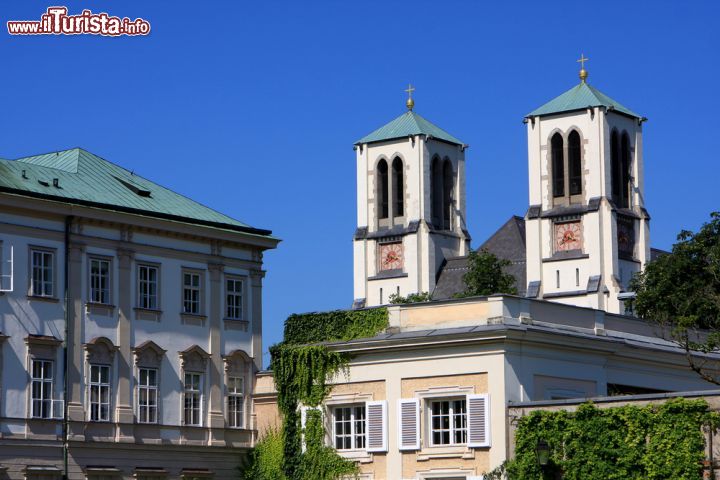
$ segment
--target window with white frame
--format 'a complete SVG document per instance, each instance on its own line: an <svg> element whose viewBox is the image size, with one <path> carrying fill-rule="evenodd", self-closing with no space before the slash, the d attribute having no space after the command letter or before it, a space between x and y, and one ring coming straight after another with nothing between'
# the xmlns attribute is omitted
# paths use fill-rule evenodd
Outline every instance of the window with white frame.
<svg viewBox="0 0 720 480"><path fill-rule="evenodd" d="M194 272L183 272L183 313L199 315L201 312L201 277L200 273Z"/></svg>
<svg viewBox="0 0 720 480"><path fill-rule="evenodd" d="M90 258L90 302L109 305L110 301L110 260L98 258Z"/></svg>
<svg viewBox="0 0 720 480"><path fill-rule="evenodd" d="M244 382L242 377L228 377L227 390L228 420L228 426L235 428L244 428Z"/></svg>
<svg viewBox="0 0 720 480"><path fill-rule="evenodd" d="M242 293L243 289L243 281L236 278L226 278L226 318L230 319L239 320L243 318L243 297Z"/></svg>
<svg viewBox="0 0 720 480"><path fill-rule="evenodd" d="M53 373L53 362L46 360L33 360L31 367L31 418L53 418L52 405Z"/></svg>
<svg viewBox="0 0 720 480"><path fill-rule="evenodd" d="M138 265L137 269L138 273L138 307L145 309L155 310L159 308L159 298L158 294L159 278L159 269L157 266L147 265Z"/></svg>
<svg viewBox="0 0 720 480"><path fill-rule="evenodd" d="M158 419L158 370L153 368L139 368L138 373L138 423L157 423Z"/></svg>
<svg viewBox="0 0 720 480"><path fill-rule="evenodd" d="M184 385L184 425L201 426L202 424L202 374L198 373L191 373L189 372L184 375L185 380Z"/></svg>
<svg viewBox="0 0 720 480"><path fill-rule="evenodd" d="M90 421L110 421L110 367L106 365L90 365L90 377L88 385L89 390Z"/></svg>
<svg viewBox="0 0 720 480"><path fill-rule="evenodd" d="M34 296L53 297L55 294L54 279L54 253L46 250L37 250L33 249L31 252L31 276L30 295Z"/></svg>
<svg viewBox="0 0 720 480"><path fill-rule="evenodd" d="M454 399L444 399L430 400L428 409L430 436L430 446L459 445L467 444L467 409L466 398L458 398Z"/></svg>
<svg viewBox="0 0 720 480"><path fill-rule="evenodd" d="M333 408L333 439L334 447L338 450L358 450L366 448L366 407L364 403L360 405L338 406Z"/></svg>

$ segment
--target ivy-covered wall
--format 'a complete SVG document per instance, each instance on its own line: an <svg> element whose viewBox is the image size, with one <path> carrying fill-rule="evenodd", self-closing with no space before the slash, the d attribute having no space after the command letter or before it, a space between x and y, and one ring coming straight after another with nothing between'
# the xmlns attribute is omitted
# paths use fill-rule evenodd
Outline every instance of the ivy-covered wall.
<svg viewBox="0 0 720 480"><path fill-rule="evenodd" d="M537 410L518 420L515 438L515 458L505 465L507 479L528 480L561 478L571 480L701 480L705 446L703 426L717 427L718 413L709 411L705 400L689 400L678 398L661 404L641 406L631 405L600 409L589 403L581 405L575 412ZM540 439L550 445L550 463L544 470L538 465L536 449Z"/></svg>
<svg viewBox="0 0 720 480"><path fill-rule="evenodd" d="M291 315L286 321L283 342L271 347L271 367L278 396L278 408L283 417L281 465L284 477L289 480L333 480L359 472L356 464L341 457L333 449L323 445L324 430L319 411L308 409L303 433L300 422L300 406L312 407L319 406L328 394L330 389L329 384L338 372L347 367L349 360L348 356L330 350L320 343L374 336L388 327L388 310L382 307L362 310L342 310ZM245 472L270 471L270 466L251 464L245 467ZM267 459L277 463L277 456L263 455L259 452L250 458L257 463ZM305 447L303 452L303 436Z"/></svg>

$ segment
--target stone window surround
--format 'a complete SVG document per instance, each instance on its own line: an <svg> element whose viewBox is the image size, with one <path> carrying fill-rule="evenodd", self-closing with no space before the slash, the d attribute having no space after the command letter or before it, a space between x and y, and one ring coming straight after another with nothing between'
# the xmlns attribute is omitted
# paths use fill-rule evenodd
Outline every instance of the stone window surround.
<svg viewBox="0 0 720 480"><path fill-rule="evenodd" d="M222 290L223 294L222 304L223 312L223 319L225 323L230 322L244 322L245 327L245 331L247 331L247 325L249 322L248 308L249 302L249 277L246 275L229 273L225 273L223 276ZM233 280L242 282L242 288L241 292L242 300L242 318L232 318L227 316L228 309L227 300L228 293L227 290L227 280Z"/></svg>
<svg viewBox="0 0 720 480"><path fill-rule="evenodd" d="M453 164L453 161L446 155L443 157L435 153L430 160L429 167L429 174L430 182L428 186L429 195L428 200L430 207L430 221L427 223L432 226L437 232L450 232L454 230L455 215L451 215L449 222L449 229L444 229L445 217L445 197L444 193L445 183L445 178L444 174L446 164L449 164L452 178L452 189L450 197L450 206L455 212L458 199L457 194L458 171ZM433 206L435 202L435 195L441 194L439 218L440 225L436 225L433 220ZM440 176L439 182L442 192L436 192L435 186L434 169L435 162L439 164Z"/></svg>
<svg viewBox="0 0 720 480"><path fill-rule="evenodd" d="M198 345L194 345L180 352L179 352L181 368L180 386L180 390L183 394L180 397L180 401L178 410L180 415L181 425L185 428L204 428L207 422L206 421L207 410L206 406L207 400L207 371L210 355ZM184 403L185 397L185 373L191 373L200 374L200 425L189 425L184 422L185 414L185 407Z"/></svg>
<svg viewBox="0 0 720 480"><path fill-rule="evenodd" d="M86 304L91 307L96 307L108 309L114 309L115 305L113 304L115 280L114 275L114 257L100 254L88 253L87 258L87 300ZM91 284L92 280L92 276L91 272L92 268L92 260L100 260L109 262L108 275L108 303L100 303L92 301L92 288Z"/></svg>
<svg viewBox="0 0 720 480"><path fill-rule="evenodd" d="M584 137L580 128L575 125L571 125L565 132L558 128L553 129L548 135L545 146L546 152L547 175L548 183L547 191L550 207L554 207L562 205L580 204L587 189L586 184L588 172L586 170L586 158L585 145L589 142ZM580 137L580 142L581 150L580 154L581 162L581 193L576 195L569 195L569 155L568 151L569 143L569 136L572 131L576 131ZM561 135L563 142L564 185L565 189L563 196L555 197L553 190L552 144L552 139L557 132Z"/></svg>
<svg viewBox="0 0 720 480"><path fill-rule="evenodd" d="M393 225L403 225L406 217L409 198L407 185L407 181L409 170L409 164L401 153L396 152L389 156L383 154L378 155L370 172L372 176L372 181L368 183L373 186L373 200L368 202L374 205L375 213L376 231L382 227L390 227ZM403 216L395 216L393 199L394 193L394 177L392 164L397 157L402 162L403 182ZM379 187L378 183L379 179L378 167L379 163L384 160L388 168L388 189L387 193L388 199L388 217L381 219L380 214L379 195L378 197Z"/></svg>
<svg viewBox="0 0 720 480"><path fill-rule="evenodd" d="M420 424L421 440L420 445L421 449L417 453L417 460L420 461L436 458L459 458L468 459L475 458L474 450L465 445L433 446L430 445L430 408L429 401L437 399L451 399L454 397L461 397L475 393L473 386L444 386L442 387L433 387L426 389L415 391L415 398L420 399Z"/></svg>
<svg viewBox="0 0 720 480"><path fill-rule="evenodd" d="M333 415L326 414L332 411L335 407L342 406L353 406L374 400L373 394L369 393L353 393L351 394L329 395L323 403L323 407L326 411L323 416L325 425L325 432L333 432ZM363 464L372 462L374 453L364 450L346 450L336 451L340 456ZM333 440L330 435L326 435L326 445L334 448ZM366 414L366 423L367 421L367 412Z"/></svg>
<svg viewBox="0 0 720 480"><path fill-rule="evenodd" d="M452 478L460 476L461 479L463 475L467 479L475 478L475 471L468 469L446 469L438 470L432 469L434 470L419 471L421 470L416 471L418 480L428 480Z"/></svg>
<svg viewBox="0 0 720 480"><path fill-rule="evenodd" d="M181 266L180 283L180 303L179 307L181 316L184 322L189 319L189 323L196 323L199 319L204 326L204 319L207 318L206 312L207 308L206 295L207 290L206 285L206 272L203 268ZM184 312L184 301L185 287L184 278L186 274L192 274L199 275L199 302L198 313Z"/></svg>
<svg viewBox="0 0 720 480"><path fill-rule="evenodd" d="M27 288L27 294L28 298L33 299L55 301L59 301L58 292L57 252L57 248L31 244L28 247L28 268L27 270L28 274L27 279L28 283ZM53 295L35 295L32 289L33 271L33 252L40 252L52 254L52 271L53 269L52 279Z"/></svg>
<svg viewBox="0 0 720 480"><path fill-rule="evenodd" d="M222 357L224 365L223 400L223 409L225 412L225 416L226 425L229 425L228 418L227 403L228 393L227 386L229 377L239 377L243 379L243 425L240 427L226 427L234 429L248 429L248 421L250 417L248 410L250 401L248 400L252 398L252 371L253 359L242 350L234 350Z"/></svg>
<svg viewBox="0 0 720 480"><path fill-rule="evenodd" d="M58 379L57 374L57 350L63 341L51 336L39 335L29 335L24 339L27 346L27 379L28 377L26 392L26 418L37 420L52 420L52 418L48 419L40 419L32 417L32 384L31 377L34 360L43 360L53 362L53 376L52 380L53 384L51 399L55 402L56 388Z"/></svg>
<svg viewBox="0 0 720 480"><path fill-rule="evenodd" d="M613 191L614 174L612 164L612 150L613 146L612 141L613 134L615 134L618 142L618 152L619 158L616 160L622 165L622 154L623 156L622 145L623 137L627 137L628 141L628 168L630 171L628 177L628 185L626 185L628 200L628 207L616 206L620 208L633 208L633 191L635 188L635 179L632 173L633 167L635 160L635 146L632 142L632 138L624 127L621 132L617 127L613 127L610 132L608 139L609 144L608 151L610 155L610 165L608 169L610 180L609 198L615 202Z"/></svg>
<svg viewBox="0 0 720 480"><path fill-rule="evenodd" d="M136 259L135 264L135 292L136 298L134 303L136 312L138 311L155 312L159 315L162 311L162 272L161 263L157 262L140 260ZM141 306L140 283L140 267L146 267L144 266L155 268L157 269L157 277L156 308L147 308Z"/></svg>
<svg viewBox="0 0 720 480"><path fill-rule="evenodd" d="M88 421L103 423L111 422L113 419L113 413L114 405L113 398L116 391L115 384L116 374L114 366L115 352L119 349L106 337L95 337L83 346L86 352L85 359L85 376L86 396L85 394ZM91 387L90 382L91 366L105 366L109 367L109 380L110 390L109 395L110 399L109 416L107 420L90 420L91 411L90 404L90 395Z"/></svg>
<svg viewBox="0 0 720 480"><path fill-rule="evenodd" d="M162 406L161 397L161 367L166 351L151 340L147 340L136 347L132 349L135 360L134 365L135 398L134 406L135 422L150 425L161 423ZM157 405L156 410L156 422L139 422L139 395L138 391L139 381L139 370L142 368L156 370Z"/></svg>

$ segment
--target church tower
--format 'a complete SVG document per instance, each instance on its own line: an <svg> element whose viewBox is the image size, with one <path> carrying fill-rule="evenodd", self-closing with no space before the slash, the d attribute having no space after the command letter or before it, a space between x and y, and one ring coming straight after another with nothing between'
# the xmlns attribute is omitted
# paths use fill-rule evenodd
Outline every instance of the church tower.
<svg viewBox="0 0 720 480"><path fill-rule="evenodd" d="M358 141L355 145L357 164L357 229L354 236L354 308L387 304L392 294L408 295L412 293L433 292L437 274L446 258L467 255L470 241L465 224L465 152L467 145L414 112L413 88L409 86L406 112Z"/></svg>
<svg viewBox="0 0 720 480"><path fill-rule="evenodd" d="M649 216L644 206L642 139L642 125L646 119L615 101L587 83L588 74L584 67L585 58L581 57L580 83L576 86L527 115L529 178L529 207L526 217L526 241L528 296L624 314L623 295L633 274L643 268L650 256L649 237Z"/></svg>

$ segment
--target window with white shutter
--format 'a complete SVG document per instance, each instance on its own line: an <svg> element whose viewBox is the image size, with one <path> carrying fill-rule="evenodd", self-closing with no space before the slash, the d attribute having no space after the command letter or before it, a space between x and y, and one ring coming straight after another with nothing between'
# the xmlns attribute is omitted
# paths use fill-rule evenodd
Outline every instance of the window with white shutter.
<svg viewBox="0 0 720 480"><path fill-rule="evenodd" d="M468 447L490 447L490 427L489 404L489 395L485 394L467 394L467 415L468 437Z"/></svg>
<svg viewBox="0 0 720 480"><path fill-rule="evenodd" d="M366 446L366 452L385 452L388 450L387 431L387 401L367 401L366 406L367 438Z"/></svg>
<svg viewBox="0 0 720 480"><path fill-rule="evenodd" d="M399 421L398 431L399 433L399 450L420 450L420 428L419 399L401 399L398 401Z"/></svg>

